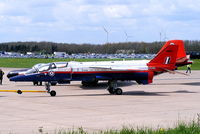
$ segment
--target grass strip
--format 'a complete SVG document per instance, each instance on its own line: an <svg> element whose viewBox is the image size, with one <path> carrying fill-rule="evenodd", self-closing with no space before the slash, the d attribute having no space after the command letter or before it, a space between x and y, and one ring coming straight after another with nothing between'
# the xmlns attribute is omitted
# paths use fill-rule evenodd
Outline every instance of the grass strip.
<svg viewBox="0 0 200 134"><path fill-rule="evenodd" d="M88 132L83 129L84 128L79 128L76 130L60 130L54 133L57 134L200 134L200 125L198 123L193 121L194 122L189 123L185 123L183 122L178 124L176 127L172 128L166 128L168 129L162 128L155 129L149 128L135 128L137 129L125 127L121 128L123 129L117 130L110 130L95 132Z"/></svg>
<svg viewBox="0 0 200 134"><path fill-rule="evenodd" d="M66 62L73 61L83 62L96 61L116 61L118 60L119 61L124 59L45 59L29 58L0 58L0 67L18 68L30 68L36 64L41 63L58 62L62 61ZM193 60L192 70L200 70L200 60L198 59L194 59L196 60ZM179 67L178 70L185 70L187 69L186 66L182 66L184 67ZM134 60L132 59L125 59L128 60ZM136 60L138 60L137 58Z"/></svg>

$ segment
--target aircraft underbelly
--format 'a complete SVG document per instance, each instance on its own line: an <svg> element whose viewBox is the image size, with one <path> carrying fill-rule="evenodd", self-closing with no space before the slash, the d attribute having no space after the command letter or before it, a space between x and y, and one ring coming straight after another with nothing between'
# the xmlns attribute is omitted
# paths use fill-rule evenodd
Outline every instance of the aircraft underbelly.
<svg viewBox="0 0 200 134"><path fill-rule="evenodd" d="M72 74L72 80L89 80L87 81L95 79L100 80L114 80L112 79L117 80L148 80L148 72L136 72L132 73L129 72L125 73L88 73L86 74L82 73Z"/></svg>
<svg viewBox="0 0 200 134"><path fill-rule="evenodd" d="M86 81L103 80L133 80L140 81L140 83L144 84L148 84L149 76L150 75L149 72L145 71L138 71L134 72L124 71L119 71L113 72L107 71L109 72L76 72L70 73L72 72L58 73L52 74L48 73L40 74L15 76L16 77L11 78L11 81Z"/></svg>

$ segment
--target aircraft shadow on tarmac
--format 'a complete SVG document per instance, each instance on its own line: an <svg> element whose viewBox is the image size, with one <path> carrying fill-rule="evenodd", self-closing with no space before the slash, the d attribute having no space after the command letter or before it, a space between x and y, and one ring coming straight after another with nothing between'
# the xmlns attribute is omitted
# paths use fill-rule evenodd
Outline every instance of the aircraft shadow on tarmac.
<svg viewBox="0 0 200 134"><path fill-rule="evenodd" d="M155 83L151 85L185 85L196 86L200 86L200 82L189 82L185 83Z"/></svg>
<svg viewBox="0 0 200 134"><path fill-rule="evenodd" d="M193 92L185 90L176 90L178 91L164 92L154 92L138 91L128 91L123 93L123 95L112 95L108 93L100 94L68 94L70 95L65 94L59 95L59 94L55 97L81 97L86 96L90 97L91 95L91 97L98 96L117 96L115 97L119 96L117 97L124 96L170 96L170 94L175 94L173 93L178 94L176 93L180 94L193 93L199 93L197 92ZM45 97L52 97L50 96L24 96L22 97L29 98Z"/></svg>
<svg viewBox="0 0 200 134"><path fill-rule="evenodd" d="M88 96L118 96L116 95L110 95L106 90L107 86L108 88L108 83L106 82L101 82L94 86L85 87L79 84L75 85L78 86L84 90L105 90L105 93L103 94L86 94L88 93L80 94L61 94L59 95L58 93L56 97L65 97ZM124 91L123 95L122 96L154 96L170 96L170 94L177 93L199 93L197 92L193 92L186 90L176 90L178 91L162 92L155 92L137 91ZM185 85L200 86L200 82L192 82L190 83L163 83L151 84L154 85ZM137 83L127 81L129 82L118 82L118 86L121 87L136 85L137 85ZM25 96L28 97L50 97L48 96ZM67 85L62 85L65 86L69 86ZM74 83L73 86L75 86ZM24 95L23 97L25 97Z"/></svg>
<svg viewBox="0 0 200 134"><path fill-rule="evenodd" d="M97 85L91 86L86 87L81 85L82 84L73 84L75 83L71 84L59 84L55 86L69 86L67 87L74 86L78 86L83 89L87 89L85 90L89 89L87 90L94 89L92 90L98 89L96 90L101 89L106 89L108 86L108 82L99 82ZM120 81L116 83L119 85L117 86L122 87L134 85L136 85L138 84L132 81L122 81L122 82ZM22 87L30 86L30 83L26 83L28 84L18 85L15 86L21 87L24 86ZM31 85L33 86L44 87L44 83L43 85ZM53 85L52 87L54 87Z"/></svg>
<svg viewBox="0 0 200 134"><path fill-rule="evenodd" d="M166 92L153 92L139 91L128 91L123 93L123 95L127 95L140 96L169 96L169 94L176 93L198 93L196 92L192 92L185 90L176 90L178 91Z"/></svg>
<svg viewBox="0 0 200 134"><path fill-rule="evenodd" d="M189 83L182 83L182 85L187 85L196 86L200 86L200 82L191 82Z"/></svg>
<svg viewBox="0 0 200 134"><path fill-rule="evenodd" d="M92 86L88 86L86 87L81 85L79 86L81 89L88 90L102 90L100 89L104 90L107 89L108 85L108 83L106 82L101 82L96 85ZM137 85L137 83L133 82L129 81L131 82L127 81L129 82L125 81L127 82L119 82L116 84L120 87L124 87L128 86Z"/></svg>
<svg viewBox="0 0 200 134"><path fill-rule="evenodd" d="M152 92L137 91L132 91L134 92L124 92L123 95L112 95L108 93L102 94L72 94L68 95L66 94L60 95L56 95L56 97L81 97L85 96L86 98L86 96L90 97L91 95L91 97L98 96L117 96L115 97L119 96L117 97L123 96L127 96L125 95L130 96L128 95L133 96L166 96L168 95L163 95L158 93ZM40 97L51 97L49 96L22 96L25 97L31 98L34 97L32 98L37 97L35 98Z"/></svg>

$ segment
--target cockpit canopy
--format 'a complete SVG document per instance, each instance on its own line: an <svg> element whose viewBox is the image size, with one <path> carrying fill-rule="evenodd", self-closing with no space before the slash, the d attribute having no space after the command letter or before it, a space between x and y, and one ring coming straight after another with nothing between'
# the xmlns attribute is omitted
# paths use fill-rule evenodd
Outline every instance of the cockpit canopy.
<svg viewBox="0 0 200 134"><path fill-rule="evenodd" d="M67 67L68 63L66 62L56 62L52 63L48 63L44 65L39 66L38 69L39 72L47 71L52 69L61 68Z"/></svg>
<svg viewBox="0 0 200 134"><path fill-rule="evenodd" d="M54 64L55 64L57 68L63 68L68 66L68 62L54 62Z"/></svg>
<svg viewBox="0 0 200 134"><path fill-rule="evenodd" d="M39 73L40 72L47 71L51 69L51 65L52 67L52 69L57 67L55 67L55 64L53 64L49 63L44 65L43 65L39 67L38 68Z"/></svg>
<svg viewBox="0 0 200 134"><path fill-rule="evenodd" d="M63 68L68 66L68 62L55 62L51 63L41 63L34 65L31 69L27 70L26 74L28 74L40 72L47 71L53 69L59 68Z"/></svg>

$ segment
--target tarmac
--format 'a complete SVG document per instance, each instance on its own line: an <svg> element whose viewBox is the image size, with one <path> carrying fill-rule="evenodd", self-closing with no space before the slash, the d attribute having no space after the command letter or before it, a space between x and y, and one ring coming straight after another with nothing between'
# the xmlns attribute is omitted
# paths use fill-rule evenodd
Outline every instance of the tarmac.
<svg viewBox="0 0 200 134"><path fill-rule="evenodd" d="M82 87L80 82L73 82L69 85L60 85L50 87L58 93L55 97L51 97L48 93L23 93L20 95L16 93L6 92L0 92L0 133L4 134L8 133L17 134L35 134L43 132L44 133L55 133L55 131L73 129L82 127L84 130L93 131L112 129L119 129L124 126L131 127L150 127L154 128L165 127L163 128L172 127L180 121L191 121L197 118L197 114L200 113L200 71L192 71L192 74L188 76L177 74L171 74L167 73L154 77L154 83L147 85L139 85L134 82L119 82L119 87L123 88L124 94L122 95L111 95L105 90L107 86L106 82L100 82L96 87ZM0 85L0 90L40 90L44 91L44 86L33 86L33 84L29 82L10 82L4 74L3 85ZM6 75L8 71L15 69L11 68L2 68Z"/></svg>

